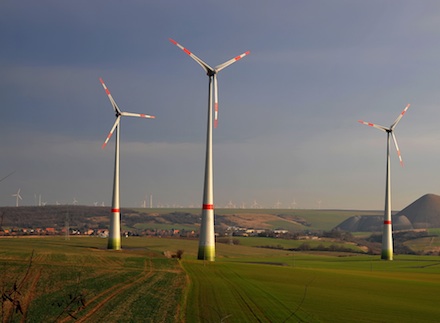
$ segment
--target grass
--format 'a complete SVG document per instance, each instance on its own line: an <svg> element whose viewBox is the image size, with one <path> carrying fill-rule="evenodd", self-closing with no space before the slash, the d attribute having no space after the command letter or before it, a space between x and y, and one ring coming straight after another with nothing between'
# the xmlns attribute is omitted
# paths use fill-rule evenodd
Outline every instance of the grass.
<svg viewBox="0 0 440 323"><path fill-rule="evenodd" d="M294 249L299 247L304 244L308 244L311 249L321 246L328 248L333 245L346 248L351 249L355 252L363 252L360 248L353 244L349 243L334 242L330 240L321 239L319 240L303 240L281 239L277 239L262 237L234 237L234 239L238 239L241 245L253 247L268 247L280 249Z"/></svg>
<svg viewBox="0 0 440 323"><path fill-rule="evenodd" d="M394 321L409 322L431 322L437 320L439 313L436 292L440 286L440 258L399 257L395 262L383 262L372 256L342 257L334 257L299 254L295 259L284 257L277 257L266 263L259 258L226 260L207 265L193 261L185 261L183 264L192 280L188 304L198 304L186 311L190 322L215 322L229 315L231 322L268 321L282 322L286 321L327 322L390 322Z"/></svg>
<svg viewBox="0 0 440 323"><path fill-rule="evenodd" d="M0 284L2 293L13 290L15 284L21 293L15 296L22 306L23 314L14 312L10 303L3 302L2 322L12 315L12 322L25 321L29 322L54 321L60 322L87 321L127 322L299 322L431 322L439 320L440 310L437 303L440 286L440 256L410 256L396 255L393 261L380 261L379 256L361 255L354 256L342 253L306 253L253 247L262 244L279 244L288 249L298 241L261 238L243 238L240 245L217 244L216 262L196 261L198 240L130 237L122 240L123 251L106 250L106 239L72 237L68 242L62 238L46 238L28 238L0 239ZM165 258L163 252L184 249L183 261Z"/></svg>
<svg viewBox="0 0 440 323"><path fill-rule="evenodd" d="M429 234L431 235L435 235L440 236L440 228L430 228L432 229L428 229Z"/></svg>
<svg viewBox="0 0 440 323"><path fill-rule="evenodd" d="M134 228L141 230L149 229L164 230L169 230L174 229L190 231L199 229L198 228L198 227L194 225L176 224L156 223L139 223L134 226Z"/></svg>
<svg viewBox="0 0 440 323"><path fill-rule="evenodd" d="M131 321L173 322L182 315L179 305L186 282L186 276L176 259L167 259L158 252L151 251L146 246L146 239L138 239L122 240L126 243L124 251L110 251L105 249L106 240L97 238L75 238L66 241L61 238L34 238L0 239L0 261L2 294L9 293L19 286L18 293L14 294L15 305L8 301L3 302L2 320L6 321L8 317L19 317L21 312L15 313L16 303L25 310L23 316L28 322L67 322L75 317L81 320L106 321L124 321L129 316ZM149 313L146 321L145 312Z"/></svg>

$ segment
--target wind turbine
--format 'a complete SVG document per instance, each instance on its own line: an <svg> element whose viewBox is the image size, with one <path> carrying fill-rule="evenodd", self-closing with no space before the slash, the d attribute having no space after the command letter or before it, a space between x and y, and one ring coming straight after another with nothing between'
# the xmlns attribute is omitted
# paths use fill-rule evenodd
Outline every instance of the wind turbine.
<svg viewBox="0 0 440 323"><path fill-rule="evenodd" d="M217 74L222 70L250 53L248 51L225 62L213 68L174 40L170 38L170 42L180 48L200 65L206 73L209 78L208 118L207 123L206 155L205 162L204 192L203 197L202 216L198 254L198 259L203 260L214 261L215 259L214 215L213 192L213 170L212 147L212 112L214 104L214 126L216 129L218 122L218 93Z"/></svg>
<svg viewBox="0 0 440 323"><path fill-rule="evenodd" d="M20 194L20 190L22 189L19 188L16 194L12 194L13 197L16 197L16 207L18 207L19 199L22 200L22 198Z"/></svg>
<svg viewBox="0 0 440 323"><path fill-rule="evenodd" d="M295 198L291 204L291 209L296 209L296 205L297 205Z"/></svg>
<svg viewBox="0 0 440 323"><path fill-rule="evenodd" d="M358 122L378 129L387 133L387 153L386 176L385 202L384 217L383 233L382 240L382 246L381 259L388 260L393 260L393 248L392 229L391 206L391 181L390 170L391 172L390 163L390 135L392 136L397 153L401 166L403 166L403 163L401 155L394 132L394 130L398 123L406 112L410 106L410 104L408 104L390 127L386 127L371 123L360 120Z"/></svg>
<svg viewBox="0 0 440 323"><path fill-rule="evenodd" d="M100 81L114 109L116 120L107 137L102 147L104 149L116 128L115 149L115 154L114 177L113 187L112 208L111 207L112 216L110 222L108 245L108 249L112 249L119 250L121 247L120 218L119 186L119 149L120 127L120 121L122 116L126 116L155 119L155 117L150 115L144 114L126 112L122 112L114 100L110 92L101 77Z"/></svg>

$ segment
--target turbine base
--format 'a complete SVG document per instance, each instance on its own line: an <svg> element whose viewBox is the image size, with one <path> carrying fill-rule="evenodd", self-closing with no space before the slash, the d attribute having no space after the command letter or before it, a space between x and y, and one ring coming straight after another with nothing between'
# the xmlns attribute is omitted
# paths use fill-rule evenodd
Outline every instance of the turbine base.
<svg viewBox="0 0 440 323"><path fill-rule="evenodd" d="M391 250L382 250L381 257L382 260L393 260L393 251Z"/></svg>
<svg viewBox="0 0 440 323"><path fill-rule="evenodd" d="M199 246L198 253L198 260L215 261L215 246Z"/></svg>
<svg viewBox="0 0 440 323"><path fill-rule="evenodd" d="M108 240L108 244L107 249L116 250L120 250L121 248L121 239L109 238Z"/></svg>

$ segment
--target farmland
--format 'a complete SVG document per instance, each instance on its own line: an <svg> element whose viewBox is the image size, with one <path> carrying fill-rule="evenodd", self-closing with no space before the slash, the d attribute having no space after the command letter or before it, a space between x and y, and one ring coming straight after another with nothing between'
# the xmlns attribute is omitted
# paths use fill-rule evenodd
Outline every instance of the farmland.
<svg viewBox="0 0 440 323"><path fill-rule="evenodd" d="M440 256L422 256L396 255L393 262L380 261L378 256L360 255L349 253L310 253L288 251L293 242L278 240L273 241L287 249L281 250L254 247L272 243L269 238L242 238L239 245L217 244L217 261L210 263L196 260L197 240L129 237L123 240L123 251L107 251L105 238L73 237L67 240L61 237L44 238L0 238L0 268L1 290L3 296L1 320L36 322L72 322L76 321L139 322L323 322L433 322L439 318L438 295L440 288ZM179 249L184 251L182 260L164 257L164 251L174 253Z"/></svg>

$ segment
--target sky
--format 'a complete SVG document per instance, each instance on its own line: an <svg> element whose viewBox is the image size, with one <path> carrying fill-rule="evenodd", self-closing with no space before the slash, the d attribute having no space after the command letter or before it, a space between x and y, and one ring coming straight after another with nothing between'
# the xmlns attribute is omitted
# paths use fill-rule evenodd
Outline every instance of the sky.
<svg viewBox="0 0 440 323"><path fill-rule="evenodd" d="M208 78L200 66L168 40L173 38L210 65L215 66L249 50L251 54L219 72L219 126L214 131L214 204L217 209L232 205L242 207L381 210L385 207L386 133L357 123L360 119L389 127L407 104L411 106L395 130L405 167L400 166L395 149L391 146L392 209L399 211L426 193L440 194L440 126L440 3L436 1L354 1L350 0L200 1L81 0L75 1L0 1L0 178L12 174L0 182L0 206L15 206L18 188L22 199L18 205L35 205L40 202L54 204L110 205L113 186L114 136L103 151L101 147L115 120L112 107L99 81L102 77L122 111L155 115L157 119L123 118L121 122L121 207L140 207L152 194L153 206L198 207L202 204L208 94Z"/></svg>

